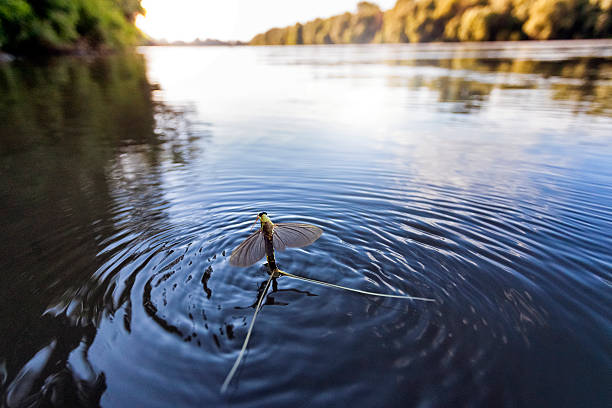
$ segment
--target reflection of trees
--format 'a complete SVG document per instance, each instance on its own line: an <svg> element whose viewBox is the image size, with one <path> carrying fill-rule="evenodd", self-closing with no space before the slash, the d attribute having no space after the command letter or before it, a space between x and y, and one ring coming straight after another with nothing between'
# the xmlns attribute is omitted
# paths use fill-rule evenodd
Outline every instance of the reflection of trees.
<svg viewBox="0 0 612 408"><path fill-rule="evenodd" d="M576 63L563 66L561 70L561 76L580 79L580 83L565 83L553 84L552 88L554 92L553 97L556 100L574 102L573 106L576 112L583 112L593 114L612 116L612 61L603 59L584 59L576 61Z"/></svg>
<svg viewBox="0 0 612 408"><path fill-rule="evenodd" d="M603 58L578 58L562 61L537 61L533 60L455 58L449 59L400 60L386 61L391 65L436 67L454 71L471 71L491 75L489 82L483 82L462 76L445 76L430 80L419 77L407 85L414 88L423 86L439 92L440 102L450 102L454 104L453 110L457 112L469 112L479 109L493 89L530 89L536 86L536 78L554 79L551 85L554 100L572 102L577 112L610 116L612 112L612 60ZM527 74L517 76L503 74Z"/></svg>
<svg viewBox="0 0 612 408"><path fill-rule="evenodd" d="M596 85L592 82L585 81L585 83L580 85L562 84L554 84L552 88L554 91L553 98L556 100L574 102L572 105L576 113L584 112L590 114L612 116L612 85Z"/></svg>
<svg viewBox="0 0 612 408"><path fill-rule="evenodd" d="M123 305L129 309L129 292L134 281L127 279L117 302L107 293L112 292L113 276L102 274L92 277L113 255L102 251L111 241L121 245L121 234L139 234L141 241L166 229L161 164L170 160L180 165L192 159L197 152L186 113L153 101L146 76L144 59L138 55L116 55L98 59L58 58L42 66L23 62L0 65L0 200L3 210L3 227L0 231L0 271L0 325L5 329L0 339L0 364L5 360L10 386L13 404L36 398L43 399L41 384L60 384L65 393L90 391L90 395L99 398L103 389L103 374L96 374L83 383L67 364L68 357L80 346L83 364L88 366L87 351L95 336L95 326L104 312L112 312ZM40 351L48 350L56 364L40 363ZM44 313L53 298L59 303L50 313ZM21 369L23 376L14 377ZM118 224L118 212L123 223Z"/></svg>
<svg viewBox="0 0 612 408"><path fill-rule="evenodd" d="M480 109L483 101L487 98L494 86L491 84L482 83L475 81L468 81L463 78L451 77L441 77L428 84L429 87L439 90L439 98L440 102L448 102L453 103L453 112L458 113L468 113L474 110Z"/></svg>
<svg viewBox="0 0 612 408"><path fill-rule="evenodd" d="M0 103L0 130L3 137L0 144L3 153L18 150L26 150L43 145L62 146L61 141L82 149L80 153L86 153L92 142L107 142L106 147L111 147L128 138L138 141L145 142L151 139L154 119L151 113L153 104L150 98L150 87L144 75L144 60L137 56L116 56L108 59L96 59L86 63L79 59L63 58L51 61L44 67L27 63L18 63L0 66L0 87L3 93ZM107 160L112 151L90 151L93 159Z"/></svg>
<svg viewBox="0 0 612 408"><path fill-rule="evenodd" d="M563 78L580 79L612 79L612 63L610 59L594 57L576 58L561 61L555 60L535 60L496 58L464 58L460 54L452 58L432 59L418 59L386 60L387 65L408 66L428 66L454 70L465 70L486 73L508 73L535 74L546 78L555 76Z"/></svg>
<svg viewBox="0 0 612 408"><path fill-rule="evenodd" d="M87 357L87 353L95 335L95 329L91 327L84 330L71 330L68 336L63 337L61 344L54 340L35 354L23 367L7 387L5 401L6 407L62 407L67 406L90 407L99 406L100 399L106 388L106 381L104 373L96 373ZM75 371L71 366L79 366ZM44 384L40 384L44 378Z"/></svg>
<svg viewBox="0 0 612 408"><path fill-rule="evenodd" d="M447 60L440 60L440 66L445 68L454 69L461 69L479 72L535 74L546 78L551 77L558 77L570 79L581 79L592 80L597 78L608 79L612 78L612 62L608 59L592 57L594 58L577 58L560 61L538 60L508 59L477 59L459 58Z"/></svg>

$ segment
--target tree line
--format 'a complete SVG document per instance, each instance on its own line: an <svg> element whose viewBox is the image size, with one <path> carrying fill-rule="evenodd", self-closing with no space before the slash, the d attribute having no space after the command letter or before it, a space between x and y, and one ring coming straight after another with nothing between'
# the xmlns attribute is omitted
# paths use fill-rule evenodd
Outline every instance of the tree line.
<svg viewBox="0 0 612 408"><path fill-rule="evenodd" d="M140 38L140 33L133 23L137 15L144 13L139 0L0 0L0 49L9 53L22 54L45 52L72 52L82 50L100 50L121 48L134 43Z"/></svg>
<svg viewBox="0 0 612 408"><path fill-rule="evenodd" d="M398 0L392 9L383 12L375 3L360 2L355 13L348 12L328 18L322 18L282 28L274 28L257 35L250 41L251 45L339 44L354 43L394 43L440 41L484 41L533 39L538 40L563 39L605 38L612 37L612 0Z"/></svg>

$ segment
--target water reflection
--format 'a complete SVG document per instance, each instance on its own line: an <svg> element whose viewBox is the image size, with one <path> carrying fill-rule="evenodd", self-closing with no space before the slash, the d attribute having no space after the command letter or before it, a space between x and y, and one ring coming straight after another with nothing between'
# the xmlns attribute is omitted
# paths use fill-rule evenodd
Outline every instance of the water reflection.
<svg viewBox="0 0 612 408"><path fill-rule="evenodd" d="M42 66L25 62L0 65L0 154L2 158L1 197L5 222L0 233L2 277L0 288L0 322L5 331L0 342L0 355L6 358L6 370L13 374L11 384L5 383L8 407L45 402L54 406L69 404L96 405L106 387L104 373L96 373L86 356L95 336L102 314L113 314L120 308L131 309L130 291L133 277L121 281L122 290L115 292L116 276L100 268L116 255L109 248L136 244L125 240L127 234L139 234L141 242L167 228L162 177L167 156L174 163L183 165L202 152L193 143L206 133L194 134L188 117L192 112L171 107L152 97L153 86L147 80L144 58L139 55L123 55L89 60L57 58ZM124 321L129 329L129 313Z"/></svg>
<svg viewBox="0 0 612 408"><path fill-rule="evenodd" d="M91 407L99 406L101 397L106 389L106 381L104 372L96 372L88 359L87 354L95 333L95 327L90 327L86 336L82 338L78 344L67 342L65 338L61 338L61 344L56 340L36 353L33 358L26 363L13 380L6 388L6 407L11 408L37 406L48 406L55 407L68 406Z"/></svg>
<svg viewBox="0 0 612 408"><path fill-rule="evenodd" d="M418 67L434 67L450 72L453 76L437 76L432 79L426 79L421 76L411 79L408 85L415 90L424 86L439 93L439 102L450 102L453 106L450 111L456 113L469 113L480 109L495 89L506 90L532 89L544 86L548 81L553 92L552 99L570 103L574 112L598 115L612 116L612 63L609 59L594 57L584 57L558 61L490 58L485 59L469 58L409 60L390 60L385 62L391 66ZM406 77L393 77L390 85L403 86L401 79ZM478 80L473 79L472 72L479 73Z"/></svg>
<svg viewBox="0 0 612 408"><path fill-rule="evenodd" d="M278 300L278 297L273 294L281 295L281 299L286 299L283 293L303 295L310 297L318 295L306 290L302 290L291 288L279 289L279 285L278 280L282 278L273 278L271 282L271 288L262 304L270 306L274 305L283 306L289 306L288 302L281 300ZM235 306L235 310L248 309L255 309L262 293L267 283L267 280L262 280L259 284L257 291L257 295L252 304L245 306ZM262 272L269 273L269 268ZM264 268L268 268L267 263Z"/></svg>
<svg viewBox="0 0 612 408"><path fill-rule="evenodd" d="M230 402L237 406L286 406L305 401L324 406L341 399L366 406L389 405L595 405L606 399L604 374L608 366L609 305L610 189L610 54L607 47L521 45L471 45L220 48L144 48L143 56L125 55L91 60L60 58L43 65L20 62L0 66L0 197L2 221L0 255L0 386L5 404L37 402L59 405L75 401L106 406L220 405L227 401L217 392L240 347L266 276L265 268L230 268L226 256L247 234L255 213L266 209L280 222L303 221L321 226L326 232L315 245L278 254L285 270L347 286L436 298L436 304L404 303L353 295L288 279L274 279L256 328Z"/></svg>

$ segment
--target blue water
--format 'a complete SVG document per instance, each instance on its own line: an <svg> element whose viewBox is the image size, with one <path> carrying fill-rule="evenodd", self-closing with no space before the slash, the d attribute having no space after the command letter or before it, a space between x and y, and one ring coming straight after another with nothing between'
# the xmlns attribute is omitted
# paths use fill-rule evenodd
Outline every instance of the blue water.
<svg viewBox="0 0 612 408"><path fill-rule="evenodd" d="M587 42L269 47L144 47L136 54L87 59L63 57L40 63L17 61L0 66L0 303L0 389L5 406L127 406L408 406L609 407L612 402L612 164L612 47L609 41ZM267 275L263 260L248 269L229 266L229 254L244 239L260 210L277 222L307 222L321 227L325 234L311 246L276 253L278 265L288 272L363 290L434 298L434 303L358 295L281 277L266 295L245 357L225 396L219 389L238 354Z"/></svg>

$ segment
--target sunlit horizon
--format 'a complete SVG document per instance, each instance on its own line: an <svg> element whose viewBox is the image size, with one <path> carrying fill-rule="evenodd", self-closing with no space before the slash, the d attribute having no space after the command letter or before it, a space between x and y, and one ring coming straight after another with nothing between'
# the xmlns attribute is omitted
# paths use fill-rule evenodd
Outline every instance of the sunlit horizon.
<svg viewBox="0 0 612 408"><path fill-rule="evenodd" d="M258 34L274 27L281 27L314 19L318 17L324 18L348 11L355 12L359 0L312 0L308 2L288 2L280 0L266 0L256 3L245 0L228 0L221 2L190 0L177 0L170 2L162 0L143 0L142 4L146 11L146 16L138 16L136 24L144 33L156 40L181 41L192 41L198 38L203 40L208 38L226 41L248 41ZM397 0L380 0L374 1L383 11L392 7Z"/></svg>

